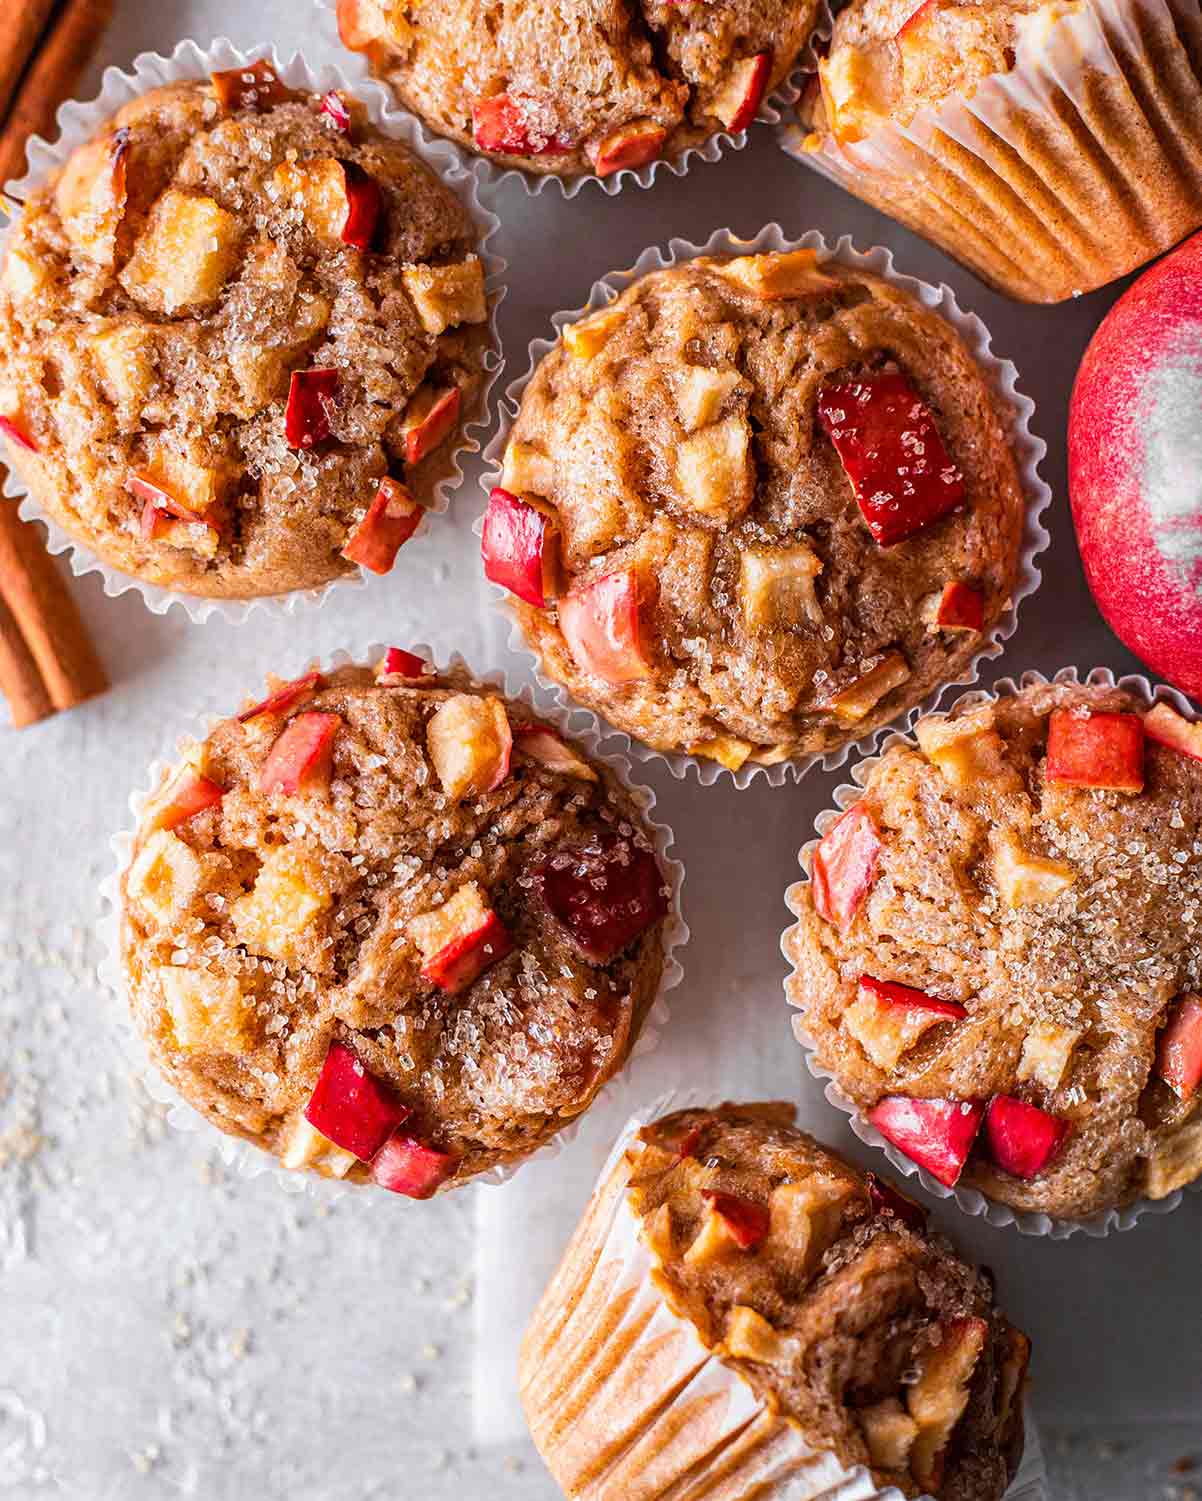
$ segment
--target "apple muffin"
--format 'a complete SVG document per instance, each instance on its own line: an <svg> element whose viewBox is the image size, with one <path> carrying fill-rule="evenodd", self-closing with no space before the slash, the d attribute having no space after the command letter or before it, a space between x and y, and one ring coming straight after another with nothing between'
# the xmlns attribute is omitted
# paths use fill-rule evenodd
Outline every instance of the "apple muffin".
<svg viewBox="0 0 1202 1501"><path fill-rule="evenodd" d="M731 769L827 752L870 733L964 671L1011 600L1024 524L1024 496L1004 426L985 378L953 327L901 289L874 275L801 251L724 259L700 258L635 280L613 304L566 327L525 388L483 526L484 571L514 595L517 620L547 673L610 722L655 749L713 758Z"/></svg>
<svg viewBox="0 0 1202 1501"><path fill-rule="evenodd" d="M675 1112L640 1130L629 1127L525 1336L519 1371L521 1394L535 1443L566 1496L581 1501L711 1495L773 1501L837 1495L935 1497L940 1501L999 1501L1017 1471L1024 1444L1022 1403L1031 1344L994 1306L992 1279L964 1262L946 1240L927 1232L924 1211L884 1180L854 1168L793 1126L790 1104L729 1105Z"/></svg>
<svg viewBox="0 0 1202 1501"><path fill-rule="evenodd" d="M962 1182L1015 1209L1077 1220L1147 1197L1160 1199L1202 1174L1202 730L1162 701L1151 707L1122 688L1061 682L1026 686L1012 696L964 699L949 713L919 720L915 743L898 743L870 767L861 797L832 824L812 852L808 880L787 894L798 920L784 947L795 968L786 988L803 1037L852 1102L886 1139L948 1187Z"/></svg>
<svg viewBox="0 0 1202 1501"><path fill-rule="evenodd" d="M477 231L464 205L405 145L378 132L349 95L297 93L262 63L158 89L131 102L26 200L10 236L0 284L0 419L15 467L43 509L80 542L121 572L188 594L246 598L317 586L357 569L387 572L452 464L457 434L478 398L491 334Z"/></svg>
<svg viewBox="0 0 1202 1501"><path fill-rule="evenodd" d="M592 174L602 177L679 153L719 131L740 132L754 121L764 97L781 84L796 64L816 21L819 0L729 0L720 7L697 0L563 0L551 7L538 0L419 0L336 0L339 33L344 45L365 55L373 72L434 130L505 166L568 177Z"/></svg>
<svg viewBox="0 0 1202 1501"><path fill-rule="evenodd" d="M282 1164L422 1198L528 1154L581 1112L627 1058L661 982L669 888L635 801L613 774L518 704L456 671L437 675L414 655L393 648L374 669L349 666L282 684L195 743L144 809L122 881L121 948L134 1019L160 1072L211 1122L277 1156Z"/></svg>

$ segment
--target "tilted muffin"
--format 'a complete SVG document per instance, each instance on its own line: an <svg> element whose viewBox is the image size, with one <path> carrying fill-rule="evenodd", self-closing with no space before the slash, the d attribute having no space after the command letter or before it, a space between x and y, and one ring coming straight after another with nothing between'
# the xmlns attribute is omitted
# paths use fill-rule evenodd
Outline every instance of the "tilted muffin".
<svg viewBox="0 0 1202 1501"><path fill-rule="evenodd" d="M719 7L696 0L561 0L552 7L535 0L508 0L500 6L479 0L337 0L339 32L345 45L366 55L373 70L434 129L504 165L569 177L592 173L602 176L674 155L721 130L739 132L754 120L763 99L791 73L814 25L818 0L730 0Z"/></svg>
<svg viewBox="0 0 1202 1501"><path fill-rule="evenodd" d="M349 96L298 94L259 62L250 68L156 89L128 104L51 179L31 192L10 236L0 287L0 403L12 461L41 506L76 539L121 571L188 595L254 597L316 586L364 567L386 572L449 469L459 425L475 403L490 335L476 228L462 203L403 144L380 135Z"/></svg>
<svg viewBox="0 0 1202 1501"><path fill-rule="evenodd" d="M1202 732L1164 702L1151 708L1122 688L1061 682L1034 686L919 721L916 745L896 745L869 769L862 797L830 827L812 855L810 882L793 887L787 899L800 920L784 941L795 970L786 991L820 1063L882 1134L947 1186L961 1181L1016 1209L1078 1219L1146 1196L1161 1198L1202 1174L1202 941Z"/></svg>
<svg viewBox="0 0 1202 1501"><path fill-rule="evenodd" d="M801 1496L878 1496L877 1486L954 1501L999 1501L1018 1467L1023 1447L1022 1399L1031 1344L994 1306L991 1280L961 1260L947 1241L926 1232L924 1211L882 1179L863 1174L793 1127L791 1105L728 1105L679 1111L623 1138L526 1333L518 1372L522 1399L536 1445L566 1495L574 1500L720 1496L735 1501L782 1501Z"/></svg>
<svg viewBox="0 0 1202 1501"><path fill-rule="evenodd" d="M1157 255L1202 224L1202 17L1196 0L852 0L837 18L828 56L819 63L820 86L803 101L801 117L812 133L797 140L795 153L882 211L930 238L1003 291L1032 302L1058 301L1100 287Z"/></svg>
<svg viewBox="0 0 1202 1501"><path fill-rule="evenodd" d="M526 1155L582 1111L625 1060L660 985L669 891L635 801L612 774L517 704L454 671L436 676L412 654L391 650L376 669L344 667L275 686L268 699L221 723L170 773L143 813L122 884L122 956L135 1020L161 1073L211 1122L279 1156L284 1164L420 1197Z"/></svg>
<svg viewBox="0 0 1202 1501"><path fill-rule="evenodd" d="M1024 521L1024 497L1007 437L986 380L951 324L881 278L803 251L725 259L699 258L635 280L612 305L569 326L527 384L484 524L485 573L514 592L517 619L546 672L582 702L656 750L708 756L731 768L828 751L875 730L963 671L1011 600Z"/></svg>

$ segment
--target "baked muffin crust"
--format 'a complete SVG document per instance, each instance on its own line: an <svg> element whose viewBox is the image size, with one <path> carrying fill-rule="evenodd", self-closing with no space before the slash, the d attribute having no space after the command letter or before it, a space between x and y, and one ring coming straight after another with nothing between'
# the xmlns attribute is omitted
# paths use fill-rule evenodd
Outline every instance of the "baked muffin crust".
<svg viewBox="0 0 1202 1501"><path fill-rule="evenodd" d="M788 894L799 921L785 939L795 970L786 988L823 1065L886 1136L948 1183L960 1180L1015 1208L1074 1218L1174 1191L1202 1172L1202 1125L1197 1088L1202 1072L1202 961L1196 918L1202 902L1202 765L1193 728L1164 704L1153 710L1120 688L1051 683L919 722L917 746L894 746L869 773L863 797L818 847L812 880Z"/></svg>
<svg viewBox="0 0 1202 1501"><path fill-rule="evenodd" d="M722 129L741 130L753 119L761 101L791 73L818 15L815 0L733 0L719 7L693 0L565 0L551 7L534 0L338 0L339 32L345 44L366 54L374 72L435 130L508 166L567 176L610 172L674 154Z"/></svg>
<svg viewBox="0 0 1202 1501"><path fill-rule="evenodd" d="M270 698L215 727L145 809L123 881L122 950L135 1021L159 1070L212 1123L281 1157L286 1165L396 1188L377 1152L386 1137L417 1144L437 1188L523 1156L584 1110L632 1047L662 977L666 887L636 805L612 774L537 722L525 705L501 699L457 670L436 678L411 660L404 676L387 670L348 667L279 685Z"/></svg>
<svg viewBox="0 0 1202 1501"><path fill-rule="evenodd" d="M876 276L801 252L729 259L701 258L639 279L609 307L569 326L528 383L507 447L500 489L541 513L549 583L542 599L497 566L498 491L485 524L484 553L488 575L515 591L517 618L546 671L580 700L655 749L708 755L731 767L826 751L869 733L962 672L1008 604L1016 572L1025 503L1012 455L983 376L949 324ZM861 394L870 404L891 387L903 394L886 442L866 444L870 470L879 450L894 467L855 489L837 447L855 426ZM935 622L947 590L964 594L976 611L963 627Z"/></svg>
<svg viewBox="0 0 1202 1501"><path fill-rule="evenodd" d="M297 94L260 63L248 71L159 88L129 103L49 181L32 192L12 232L0 286L0 408L13 426L12 459L41 505L73 536L116 568L170 589L208 596L252 597L316 586L366 565L382 572L449 470L460 422L475 404L490 336L477 232L461 202L401 143L378 133L352 98ZM382 487L390 500L389 526L367 516Z"/></svg>

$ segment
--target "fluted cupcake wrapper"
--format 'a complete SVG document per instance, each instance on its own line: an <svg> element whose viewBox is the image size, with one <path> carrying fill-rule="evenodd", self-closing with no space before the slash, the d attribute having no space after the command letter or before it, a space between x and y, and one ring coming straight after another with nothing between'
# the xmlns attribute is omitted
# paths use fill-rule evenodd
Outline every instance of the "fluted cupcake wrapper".
<svg viewBox="0 0 1202 1501"><path fill-rule="evenodd" d="M286 59L265 45L244 52L222 37L205 47L193 40L182 40L168 57L148 52L136 56L128 72L110 66L104 73L100 93L90 101L64 103L55 118L60 132L52 143L34 135L27 144L28 172L7 187L19 201L62 166L75 149L89 140L121 106L159 86L207 77L210 72L245 66L265 57L288 86L315 93L336 89L351 92L363 104L372 123L388 136L402 141L463 204L481 237L476 249L485 270L491 348L485 355L481 388L456 440L440 451L440 473L432 487L428 514L443 514L463 479L463 460L480 451L484 435L491 426L491 392L504 367L496 313L503 298L506 263L491 246L501 221L480 200L477 181L446 143L425 136L411 117L393 107L387 92L370 78L352 83L345 72L330 65L312 67L299 52ZM323 605L334 590L364 587L368 578L362 569L314 588L246 599L208 597L167 589L121 571L98 556L50 516L12 470L4 484L4 494L17 500L21 517L42 522L48 534L47 547L52 554L65 554L73 574L100 573L105 594L113 598L133 590L152 613L163 614L176 605L196 624L214 618L240 625L258 610L286 616L299 609ZM0 235L0 257L7 246L8 227ZM423 519L415 535L422 535L430 523ZM402 553L396 572L406 567Z"/></svg>
<svg viewBox="0 0 1202 1501"><path fill-rule="evenodd" d="M942 1199L953 1199L961 1210L999 1228L1014 1226L1022 1234L1062 1240L1078 1232L1096 1238L1131 1229L1144 1214L1166 1214L1180 1205L1185 1190L1178 1189L1161 1200L1143 1198L1123 1208L1111 1208L1082 1219L1014 1209L969 1186L947 1187L885 1139L840 1087L834 1073L816 1062L816 1043L798 1014L792 1021L794 1035L804 1051L806 1067L815 1079L826 1082L824 1092L827 1101L848 1117L852 1129L862 1142L882 1150L896 1170L917 1180L928 1192ZM1190 720L1196 716L1185 696L1164 684L1154 686L1145 676L1132 674L1117 679L1108 668L1095 668L1083 677L1070 665L1049 679L1038 671L1028 671L1018 679L999 679L989 691L979 690L962 695L942 713L950 714L1049 683L1123 689L1141 699L1147 707L1163 701ZM915 709L907 721L905 732L892 732L875 754L861 759L851 770L852 782L839 785L833 793L833 805L814 820L818 837L802 846L798 857L805 879L785 892L786 904L796 917L799 913L795 896L810 880L813 855L820 840L846 809L859 799L873 769L893 746L914 746L913 728L923 711ZM790 990L797 977L789 945L800 924L793 924L782 935L781 950L792 971L785 981L786 1000L793 1005ZM1202 1192L1201 1179L1188 1186L1190 1192Z"/></svg>
<svg viewBox="0 0 1202 1501"><path fill-rule="evenodd" d="M691 1319L673 1307L655 1257L639 1238L639 1224L627 1200L628 1151L639 1151L638 1130L662 1111L662 1104L629 1120L600 1176L596 1190L531 1323L524 1342L519 1377L522 1399L536 1448L571 1501L668 1501L904 1501L897 1487L879 1488L865 1466L848 1469L832 1454L808 1443L799 1425L769 1408L742 1376L704 1343ZM1042 1456L1028 1417L1028 1449L1006 1501L1046 1501Z"/></svg>
<svg viewBox="0 0 1202 1501"><path fill-rule="evenodd" d="M114 999L113 1019L131 1074L156 1103L164 1107L167 1124L178 1131L201 1134L240 1178L251 1179L269 1172L286 1192L339 1196L364 1185L347 1185L304 1170L285 1170L271 1154L242 1138L225 1134L182 1097L155 1067L134 1024L128 1000L122 952L122 881L131 861L136 834L147 802L162 789L164 775L191 741L202 740L232 712L195 715L190 730L177 736L170 751L150 765L144 787L130 793L130 824L109 842L116 863L100 887L102 914L98 927L103 956L98 967L99 982ZM504 1183L532 1156L554 1155L574 1137L584 1116L635 1061L656 1050L670 1014L665 997L685 977L679 954L691 935L682 913L683 864L669 853L676 839L670 827L652 817L657 802L655 791L632 778L628 759L603 750L599 732L568 726L567 716L500 671L478 674L457 652L445 657L425 643L406 647L441 673L458 669L507 698L517 700L582 745L589 758L609 769L638 807L672 896L662 935L663 966L657 990L634 1025L625 1057L613 1076L593 1096L584 1110L566 1122L553 1138L524 1157L477 1174L469 1182L491 1185ZM352 649L333 652L327 662L301 657L283 677L290 681L312 670L328 672L344 666L375 664L388 647L375 642ZM381 1190L366 1197L395 1197Z"/></svg>
<svg viewBox="0 0 1202 1501"><path fill-rule="evenodd" d="M978 316L961 308L953 290L943 282L936 286L897 271L891 251L881 245L861 252L846 235L831 243L815 229L798 238L787 237L779 223L769 223L751 239L740 238L730 228L717 229L703 245L672 238L665 251L656 245L645 249L629 269L609 273L594 284L584 307L553 314L554 336L530 341L528 369L507 386L500 403L500 422L484 453L487 470L480 481L486 493L500 481L504 452L524 394L539 364L553 349L564 327L613 302L628 286L645 275L703 257L814 250L820 262L828 260L883 278L944 318L955 329L977 365L993 397L997 413L1012 449L1026 506L1015 577L1008 608L982 636L980 646L958 677L932 691L922 706L931 710L951 687L977 682L983 664L1003 653L1003 643L1016 631L1019 604L1038 589L1043 578L1037 560L1051 542L1042 518L1053 496L1039 469L1048 445L1031 430L1036 404L1018 388L1018 367L993 352L990 332ZM778 787L819 765L825 772L841 768L855 750L870 750L889 729L885 726L834 750L767 765L748 761L736 772L702 756L655 750L576 704L566 688L549 678L525 637L504 589L488 584L499 610L511 621L508 649L527 663L539 683L565 708L575 708L579 722L604 723L623 751L645 763L664 763L678 780L693 771L704 786L726 776L741 790L760 777ZM473 526L480 536L482 519Z"/></svg>
<svg viewBox="0 0 1202 1501"><path fill-rule="evenodd" d="M1019 45L1014 68L984 79L970 96L954 95L918 111L908 125L890 121L859 142L842 144L829 135L813 136L805 125L787 124L778 134L785 151L942 247L1004 293L1033 302L1055 302L1100 287L1160 254L1202 223L1202 17L1194 0L1089 0L1078 8L1062 7Z"/></svg>

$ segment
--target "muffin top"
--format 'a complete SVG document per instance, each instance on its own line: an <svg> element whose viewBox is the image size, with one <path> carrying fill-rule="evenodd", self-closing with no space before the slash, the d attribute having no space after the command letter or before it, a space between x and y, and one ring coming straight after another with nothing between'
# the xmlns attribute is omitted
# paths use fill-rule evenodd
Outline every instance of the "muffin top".
<svg viewBox="0 0 1202 1501"><path fill-rule="evenodd" d="M856 142L891 120L906 126L920 109L953 95L971 97L984 77L1011 70L1023 48L1041 46L1051 24L1083 7L1082 0L926 0L853 0L836 18L828 56L819 62L820 93L810 99L809 122L834 134L841 142Z"/></svg>
<svg viewBox="0 0 1202 1501"><path fill-rule="evenodd" d="M674 154L720 130L741 131L755 118L761 102L792 70L814 24L817 0L729 0L720 6L679 0L559 0L553 7L536 0L506 0L501 6L466 0L338 0L339 31L344 44L367 55L373 71L436 130L505 165L567 176L611 173Z"/></svg>
<svg viewBox="0 0 1202 1501"><path fill-rule="evenodd" d="M963 671L1010 600L1025 508L1015 464L985 380L953 328L907 293L870 274L800 252L694 261L638 279L611 306L568 327L526 387L483 529L486 573L515 592L519 622L547 672L616 725L655 748L709 756L731 767L830 750L878 728Z"/></svg>
<svg viewBox="0 0 1202 1501"><path fill-rule="evenodd" d="M788 894L799 921L785 942L796 969L787 991L824 1067L886 1137L948 1185L960 1180L1017 1209L1078 1218L1146 1196L1161 1198L1202 1173L1202 943L1202 731L1162 703L1151 709L1122 689L1052 683L919 721L916 745L894 746L869 772L862 798L827 832L812 858L811 879Z"/></svg>
<svg viewBox="0 0 1202 1501"><path fill-rule="evenodd" d="M793 1126L791 1105L723 1105L716 1110L685 1110L659 1120L639 1133L642 1146L632 1149L630 1203L641 1222L641 1236L658 1263L657 1285L668 1300L772 1408L798 1424L807 1443L834 1452L845 1466L869 1465L878 1484L950 1501L999 1501L1014 1475L1023 1447L1022 1393L1031 1344L993 1305L991 1282L960 1259L948 1242L927 1232L924 1211L882 1179L862 1174Z"/></svg>
<svg viewBox="0 0 1202 1501"><path fill-rule="evenodd" d="M528 1153L584 1108L625 1057L656 991L662 971L667 889L635 802L612 775L530 714L455 670L437 677L409 653L391 651L376 670L351 666L274 685L270 698L219 724L168 776L143 813L123 882L122 952L135 1020L160 1071L213 1124L280 1156L285 1164L421 1196Z"/></svg>
<svg viewBox="0 0 1202 1501"><path fill-rule="evenodd" d="M115 567L171 589L209 596L251 597L318 585L363 566L385 572L449 468L459 422L478 389L488 338L483 269L474 249L477 233L463 205L405 146L378 133L349 96L297 94L260 62L249 69L157 89L129 103L48 182L32 191L14 227L0 283L0 403L13 460L41 503L68 531Z"/></svg>

